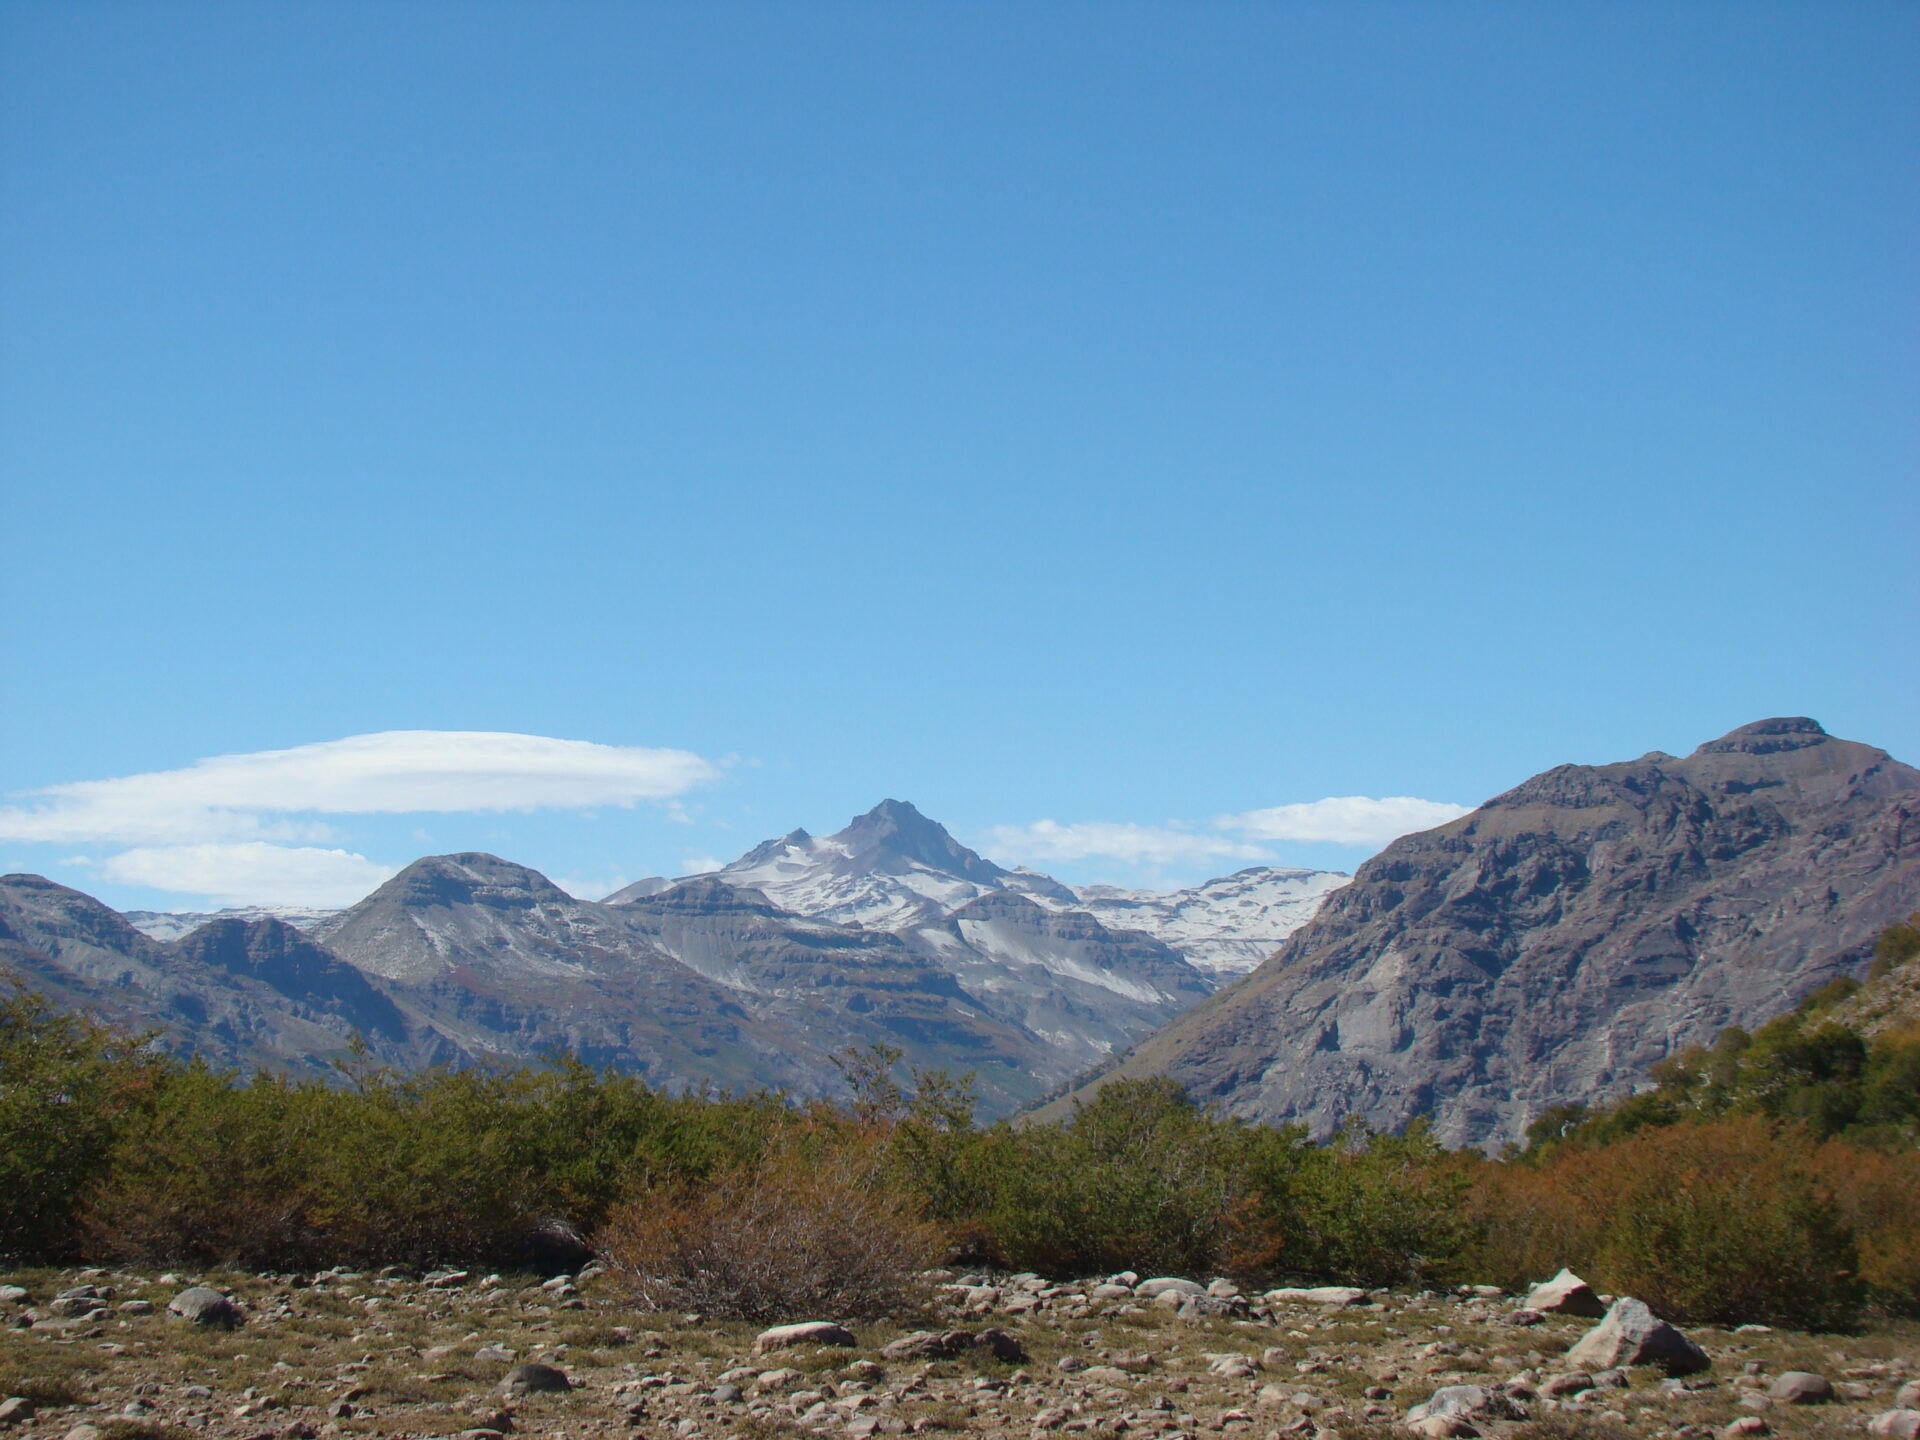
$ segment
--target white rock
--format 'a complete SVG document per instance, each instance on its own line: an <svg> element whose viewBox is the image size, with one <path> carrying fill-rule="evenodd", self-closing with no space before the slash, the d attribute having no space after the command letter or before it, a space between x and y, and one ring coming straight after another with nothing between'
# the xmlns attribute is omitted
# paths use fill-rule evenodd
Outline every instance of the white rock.
<svg viewBox="0 0 1920 1440"><path fill-rule="evenodd" d="M842 1326L830 1322L815 1321L795 1323L773 1327L761 1333L756 1339L754 1347L755 1353L808 1344L852 1347L858 1344L856 1337Z"/></svg>
<svg viewBox="0 0 1920 1440"><path fill-rule="evenodd" d="M1599 1318L1605 1314L1605 1308L1591 1286L1568 1269L1563 1268L1551 1279L1534 1287L1524 1302L1522 1308L1550 1314L1560 1314Z"/></svg>
<svg viewBox="0 0 1920 1440"><path fill-rule="evenodd" d="M1266 1292L1261 1298L1268 1303L1304 1303L1335 1307L1359 1305L1369 1302L1370 1292L1356 1287L1326 1286L1322 1287L1283 1287Z"/></svg>
<svg viewBox="0 0 1920 1440"><path fill-rule="evenodd" d="M1141 1298L1156 1298L1164 1294L1173 1293L1183 1296L1205 1294L1205 1288L1192 1280L1174 1277L1160 1277L1141 1282L1134 1287L1134 1293Z"/></svg>

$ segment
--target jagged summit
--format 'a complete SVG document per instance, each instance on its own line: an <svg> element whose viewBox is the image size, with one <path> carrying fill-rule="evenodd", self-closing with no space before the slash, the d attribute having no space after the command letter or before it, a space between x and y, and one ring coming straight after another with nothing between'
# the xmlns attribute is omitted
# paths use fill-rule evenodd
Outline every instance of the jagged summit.
<svg viewBox="0 0 1920 1440"><path fill-rule="evenodd" d="M737 860L708 875L737 888L760 891L775 907L814 919L894 930L935 920L984 893L1005 887L1012 874L957 842L944 827L904 800L886 799L830 836L816 837L801 828L757 845ZM609 895L607 904L626 904L661 892L667 887L648 879ZM681 877L678 886L702 877Z"/></svg>
<svg viewBox="0 0 1920 1440"><path fill-rule="evenodd" d="M931 869L992 885L1004 880L1009 872L956 841L942 825L926 817L910 803L887 798L829 839L843 848L850 861L880 866L892 862L918 863Z"/></svg>

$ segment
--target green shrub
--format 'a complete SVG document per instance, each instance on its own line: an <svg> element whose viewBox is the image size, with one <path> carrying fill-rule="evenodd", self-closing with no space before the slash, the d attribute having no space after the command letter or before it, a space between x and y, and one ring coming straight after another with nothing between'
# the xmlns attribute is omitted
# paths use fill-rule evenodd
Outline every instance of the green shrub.
<svg viewBox="0 0 1920 1440"><path fill-rule="evenodd" d="M109 1164L112 1144L120 1125L145 1102L166 1063L144 1051L139 1041L80 1017L56 1013L43 998L8 987L0 996L0 1256L48 1260L72 1258L79 1244L80 1197Z"/></svg>
<svg viewBox="0 0 1920 1440"><path fill-rule="evenodd" d="M1102 1274L1128 1268L1150 1272L1198 1271L1210 1265L1223 1240L1231 1190L1224 1137L1228 1130L1209 1121L1171 1081L1111 1082L1063 1124L1017 1128L1003 1124L977 1135L956 1160L957 1175L947 1180L946 1213L940 1213L982 1259L1054 1275Z"/></svg>
<svg viewBox="0 0 1920 1440"><path fill-rule="evenodd" d="M1420 1285L1456 1278L1475 1237L1475 1224L1463 1207L1478 1160L1474 1154L1450 1155L1439 1147L1424 1124L1416 1121L1403 1136L1384 1135L1352 1124L1327 1145L1308 1146L1302 1132L1264 1132L1249 1144L1248 1166L1259 1196L1259 1207L1276 1236L1271 1251L1275 1268L1370 1286L1397 1284Z"/></svg>

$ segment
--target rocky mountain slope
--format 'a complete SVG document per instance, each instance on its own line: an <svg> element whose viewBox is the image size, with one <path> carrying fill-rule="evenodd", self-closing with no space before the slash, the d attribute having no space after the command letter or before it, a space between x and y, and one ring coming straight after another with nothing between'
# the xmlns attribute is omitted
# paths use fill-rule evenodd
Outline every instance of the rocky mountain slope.
<svg viewBox="0 0 1920 1440"><path fill-rule="evenodd" d="M1907 916L1897 932L1889 932L1876 947L1876 962L1864 987L1823 1016L1827 1021L1848 1026L1868 1036L1920 1032L1920 912Z"/></svg>
<svg viewBox="0 0 1920 1440"><path fill-rule="evenodd" d="M638 1073L660 1087L780 1088L802 1097L836 1095L843 1085L833 1057L850 1047L897 1046L911 1066L974 1074L983 1115L1006 1114L1132 1043L1210 992L1210 982L1172 950L1139 932L1111 932L1093 917L1045 910L1015 892L988 887L953 917L934 909L917 933L813 920L778 908L760 891L704 877L612 904L577 901L535 871L489 855L465 854L420 859L357 904L301 932L275 919L217 918L173 943L153 939L88 897L36 877L12 877L0 887L0 962L57 1001L139 1029L159 1029L172 1048L203 1053L221 1065L326 1074L356 1032L385 1063L525 1063L562 1048L590 1063ZM927 821L887 830L863 854L877 872L965 878L995 870Z"/></svg>
<svg viewBox="0 0 1920 1440"><path fill-rule="evenodd" d="M1302 1121L1323 1135L1352 1114L1389 1128L1430 1113L1443 1142L1495 1145L1520 1138L1532 1117L1554 1103L1595 1100L1642 1083L1653 1061L1735 1023L1752 1029L1835 975L1861 970L1880 930L1912 909L1920 887L1920 772L1869 746L1830 737L1813 720L1786 717L1749 724L1681 759L1659 753L1612 765L1564 765L1537 776L1452 823L1393 842L1255 972L1144 1042L1110 1074L1170 1074L1231 1113L1267 1121Z"/></svg>
<svg viewBox="0 0 1920 1440"><path fill-rule="evenodd" d="M0 876L0 971L67 1010L77 1010L134 1032L156 1032L162 1045L182 1055L200 1053L217 1065L327 1077L357 1031L366 1037L377 1057L400 1065L422 1064L448 1056L435 1035L415 1032L390 1000L360 972L307 942L298 932L276 921L219 921L179 945L152 940L99 901L36 875Z"/></svg>
<svg viewBox="0 0 1920 1440"><path fill-rule="evenodd" d="M790 942L860 948L863 956L907 952L950 978L975 1005L1041 1040L1044 1051L1031 1063L1061 1080L1112 1055L1210 993L1214 983L1170 946L1140 931L1112 929L1093 916L1070 907L1075 892L1046 876L1003 869L965 847L908 803L888 800L823 840L798 832L765 843L721 871L673 882L644 881L608 897L608 909L675 918L680 938L705 897L717 897L721 920L737 915L742 896L765 901L760 940L776 929ZM698 952L684 951L652 922L654 939L716 979L748 951L746 938L726 924L706 935Z"/></svg>

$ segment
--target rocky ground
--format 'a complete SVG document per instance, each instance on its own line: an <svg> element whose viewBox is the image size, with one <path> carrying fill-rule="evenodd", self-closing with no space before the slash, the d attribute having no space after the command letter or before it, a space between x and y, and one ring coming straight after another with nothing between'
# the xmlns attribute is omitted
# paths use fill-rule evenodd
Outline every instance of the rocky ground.
<svg viewBox="0 0 1920 1440"><path fill-rule="evenodd" d="M699 1440L965 1432L1028 1439L1051 1431L1175 1438L1247 1433L1254 1439L1481 1435L1587 1440L1630 1434L1651 1440L1920 1433L1920 1325L1881 1325L1853 1335L1808 1335L1755 1328L1689 1330L1703 1356L1669 1346L1668 1364L1604 1366L1647 1337L1606 1335L1570 1356L1596 1319L1552 1311L1555 1296L1280 1290L1244 1297L1229 1284L1114 1277L1106 1283L937 1274L925 1313L900 1321L763 1336L762 1327L689 1315L638 1314L620 1277L589 1267L576 1276L545 1279L472 1274L146 1275L104 1270L17 1272L0 1278L0 1426L7 1440L291 1440L349 1436L524 1435Z"/></svg>

